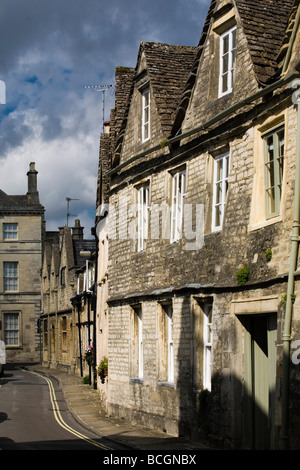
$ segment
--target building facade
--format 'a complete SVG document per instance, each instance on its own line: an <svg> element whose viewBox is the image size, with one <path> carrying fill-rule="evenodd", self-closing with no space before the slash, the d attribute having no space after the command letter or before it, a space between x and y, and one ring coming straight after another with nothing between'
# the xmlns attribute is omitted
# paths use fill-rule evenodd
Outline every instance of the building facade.
<svg viewBox="0 0 300 470"><path fill-rule="evenodd" d="M116 105L111 117L110 170L103 172L100 181L110 176L107 211L102 211L102 227L106 226L108 258L98 258L107 265L108 289L105 302L107 313L107 343L109 371L106 387L106 406L110 413L172 434L204 439L216 447L252 449L300 448L300 432L297 408L299 373L297 350L300 314L298 301L299 185L299 147L296 142L299 131L299 1L237 1L212 0L197 49L149 43L141 43L135 70L123 69L124 79L116 90Z"/></svg>
<svg viewBox="0 0 300 470"><path fill-rule="evenodd" d="M37 173L34 163L30 163L28 174L28 190L26 195L12 196L0 191L0 325L0 339L6 343L6 362L35 362L40 360L40 337L38 323L41 307L41 276L40 271L41 267L44 226L44 207L40 204L37 186Z"/></svg>
<svg viewBox="0 0 300 470"><path fill-rule="evenodd" d="M46 232L46 237L42 268L42 305L41 320L43 340L42 363L47 367L64 369L82 376L91 373L88 363L85 359L85 352L93 343L93 319L91 315L91 299L89 293L94 283L94 272L88 259L92 256L95 250L95 240L84 240L81 222L76 219L74 227L62 226L58 232Z"/></svg>

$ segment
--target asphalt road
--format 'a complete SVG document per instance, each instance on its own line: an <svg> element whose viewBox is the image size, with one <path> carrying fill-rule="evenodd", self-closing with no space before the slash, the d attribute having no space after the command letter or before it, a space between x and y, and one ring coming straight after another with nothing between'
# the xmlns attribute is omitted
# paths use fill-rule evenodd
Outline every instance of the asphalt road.
<svg viewBox="0 0 300 470"><path fill-rule="evenodd" d="M102 438L83 427L76 421L68 410L62 393L56 381L24 369L20 367L6 369L4 375L0 380L0 450L96 450L100 451L123 450L113 443Z"/></svg>

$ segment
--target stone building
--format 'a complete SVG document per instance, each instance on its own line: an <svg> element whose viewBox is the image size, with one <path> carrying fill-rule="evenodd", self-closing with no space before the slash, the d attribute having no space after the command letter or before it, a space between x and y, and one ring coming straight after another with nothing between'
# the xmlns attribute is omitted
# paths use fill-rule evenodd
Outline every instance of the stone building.
<svg viewBox="0 0 300 470"><path fill-rule="evenodd" d="M93 279L93 273L89 276L85 276L86 257L88 252L91 256L95 249L95 240L85 240L83 236L83 228L77 218L74 228L65 226L60 228L58 232L46 232L46 236L42 268L42 305L41 320L43 340L42 361L43 365L52 368L63 368L72 372L83 375L89 372L88 366L84 360L84 352L92 343L92 320L89 316L90 310L90 296L76 298L79 294L90 289L91 283L87 283L86 278ZM91 272L88 267L87 272Z"/></svg>
<svg viewBox="0 0 300 470"><path fill-rule="evenodd" d="M135 69L116 69L124 74L122 86L117 80L116 105L111 117L109 158L103 158L111 169L99 173L99 191L110 179L106 194L106 211L98 200L101 228L105 227L108 258L104 257L108 286L105 302L107 319L107 344L109 371L106 387L106 406L110 413L172 434L204 439L216 447L252 449L300 448L300 435L298 403L300 373L297 349L300 324L298 253L299 235L299 147L300 117L298 92L300 75L299 1L212 0L197 48L151 43L141 44Z"/></svg>
<svg viewBox="0 0 300 470"><path fill-rule="evenodd" d="M28 192L24 195L8 195L0 190L0 317L0 339L5 342L7 362L27 362L40 361L40 341L38 327L38 323L41 307L41 277L40 273L42 256L42 247L44 228L44 208L40 203L37 185L37 172L35 168L35 163L30 163L28 174Z"/></svg>

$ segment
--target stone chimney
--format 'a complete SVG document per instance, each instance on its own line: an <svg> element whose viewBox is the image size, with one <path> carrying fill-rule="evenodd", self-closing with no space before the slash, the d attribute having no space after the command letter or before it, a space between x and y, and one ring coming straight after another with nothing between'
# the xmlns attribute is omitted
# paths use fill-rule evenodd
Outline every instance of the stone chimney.
<svg viewBox="0 0 300 470"><path fill-rule="evenodd" d="M40 204L39 198L39 194L37 188L37 175L38 173L35 168L35 163L31 162L29 166L29 171L27 172L28 182L28 189L27 196L29 205L30 204Z"/></svg>
<svg viewBox="0 0 300 470"><path fill-rule="evenodd" d="M84 227L81 227L79 218L75 220L75 225L72 229L72 232L73 240L83 240L84 237L83 234Z"/></svg>
<svg viewBox="0 0 300 470"><path fill-rule="evenodd" d="M104 127L104 132L105 134L109 134L110 132L110 121L105 121L103 125Z"/></svg>

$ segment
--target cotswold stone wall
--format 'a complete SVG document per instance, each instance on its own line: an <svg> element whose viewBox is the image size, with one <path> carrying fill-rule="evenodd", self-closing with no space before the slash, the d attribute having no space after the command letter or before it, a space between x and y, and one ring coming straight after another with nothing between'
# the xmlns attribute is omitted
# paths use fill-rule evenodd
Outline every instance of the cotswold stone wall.
<svg viewBox="0 0 300 470"><path fill-rule="evenodd" d="M0 225L0 248L1 252L0 287L0 317L2 325L2 330L0 336L4 341L4 313L19 313L19 330L18 345L7 347L7 362L30 362L39 360L39 344L38 327L37 322L40 314L41 296L41 277L40 272L42 253L42 215L37 215L28 211L28 215L20 215L16 213L13 215L2 215ZM18 262L18 288L16 292L3 292L4 281L3 262ZM18 236L17 240L9 241L2 240L3 228L2 223L13 223L18 224Z"/></svg>
<svg viewBox="0 0 300 470"><path fill-rule="evenodd" d="M252 127L225 142L230 152L229 181L223 230L214 233L211 229L213 157L224 147L224 140L201 149L179 164L153 171L150 175L142 174L140 181L150 180L150 207L161 206L164 201L170 204L170 172L175 168L185 166L187 175L186 204L204 204L203 228L205 244L198 250L186 250L186 239L172 244L168 238L148 239L143 252L136 252L136 241L130 238L129 231L133 218L129 208L134 202L135 185L127 185L112 193L110 201L116 209L116 240L109 239L109 348L110 365L109 386L109 404L111 412L176 434L187 428L201 434L209 418L203 419L199 407L199 398L196 391L194 353L202 345L195 342L194 319L191 299L198 293L212 298L214 306L213 339L214 348L212 380L214 385L213 404L209 411L210 434L222 436L222 446L230 434L231 445L240 445L242 421L241 408L243 378L243 324L232 307L235 303L247 299L249 310L254 312L255 299L275 298L271 308L277 313L278 330L277 334L278 374L280 375L280 363L282 328L282 301L286 288L289 259L293 198L295 124L296 114L294 106L290 104L286 112L282 114L286 130L285 168L282 217L275 224L267 221L254 229L251 223L251 206L256 195L254 191L256 140L257 136ZM161 357L157 343L159 334L158 311L165 296L173 303L174 312L175 387L167 387L159 385L159 364ZM132 331L130 318L132 307L137 302L141 302L143 313L144 382L131 381L131 368ZM238 286L236 275L242 264L249 266L251 274L245 287ZM264 116L255 123L259 128L264 125L269 116ZM269 262L265 256L267 248L272 249L272 258ZM262 197L254 203L264 204ZM128 219L124 217L124 207L128 212ZM160 230L165 219L160 218ZM183 295L183 287L190 293Z"/></svg>
<svg viewBox="0 0 300 470"><path fill-rule="evenodd" d="M154 290L168 287L179 288L187 284L196 284L222 286L237 286L235 275L242 264L251 266L250 280L257 282L288 272L293 197L294 155L292 144L295 138L295 109L290 105L287 115L286 130L285 176L283 191L284 207L280 223L262 223L259 229L251 229L250 222L251 203L264 204L264 196L253 203L253 184L256 170L254 164L254 132L250 129L244 134L229 142L230 154L229 180L223 230L218 232L211 232L213 154L217 151L214 147L186 162L187 184L185 203L192 206L195 216L197 203L204 205L204 216L201 222L204 233L204 245L199 249L191 250L184 239L171 245L169 237L162 238L162 217L155 217L155 208L162 208L165 202L170 209L171 185L171 178L169 169L154 173L144 179L150 181L150 220L152 216L156 228L160 223L160 235L158 239L151 239L151 232L144 251L137 253L136 244L129 232L134 220L131 213L135 203L134 193L135 189L131 184L111 196L111 204L116 208L116 230L109 244L109 268L110 272L109 293L110 298L116 298L137 292L148 294ZM272 248L272 259L268 263L265 256L266 248Z"/></svg>
<svg viewBox="0 0 300 470"><path fill-rule="evenodd" d="M251 418L254 407L271 423L273 443L278 443L281 419L282 339L284 315L284 297L287 287L293 214L297 117L289 88L281 89L245 104L242 100L261 90L274 71L275 63L268 50L262 60L263 46L260 35L253 39L262 26L257 20L263 18L270 25L265 10L258 8L257 17L249 26L247 4L239 0L242 14L238 15L230 1L225 0L219 3L220 10L209 17L211 28L207 24L199 45L197 74L190 76L186 88L190 100L183 94L175 122L175 131L183 132L203 126L179 142L168 142L163 146L158 110L151 107L151 143L142 144L140 138L140 96L137 90L132 94L120 158L122 164L146 148L161 143L161 150L156 150L122 168L117 168L111 179L108 258L109 354L108 407L113 414L172 433L205 437L219 448L251 448L254 430ZM277 216L268 220L265 209L265 158L263 140L265 133L284 124L284 167L280 208ZM267 385L273 401L268 403L270 409L262 413L249 390L249 369L255 369L249 349L257 341L256 330L263 331L263 341L271 337L267 360L274 375L274 382ZM193 211L192 222L188 227L200 243L193 247L184 224L182 237L175 243L170 243L170 235L163 232L163 225L170 227L172 184L172 175L183 168L186 174L185 211L188 206ZM220 34L235 24L238 28L233 92L218 98L219 53ZM229 154L228 184L222 228L216 232L212 229L214 160L225 152ZM149 183L149 234L142 252L137 252L137 240L131 235L136 232L137 186ZM204 391L204 325L207 305L212 305L211 332L211 392ZM166 381L165 364L166 310L172 306L174 381ZM138 304L142 311L143 377L137 377L137 338L135 310ZM296 340L299 330L299 305L295 297L292 338ZM292 366L291 392L296 399L299 372ZM245 284L240 285L235 275L244 266L250 269ZM272 28L269 39L278 43L278 36ZM219 114L229 110L236 104L236 110L227 115ZM292 426L297 434L297 420L293 417ZM208 126L207 122L213 116L216 120ZM278 27L284 35L284 27L278 23ZM297 271L296 294L299 290ZM272 257L265 257L268 249ZM154 86L150 78L150 90Z"/></svg>

